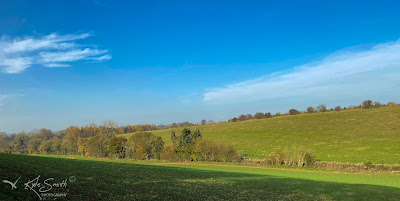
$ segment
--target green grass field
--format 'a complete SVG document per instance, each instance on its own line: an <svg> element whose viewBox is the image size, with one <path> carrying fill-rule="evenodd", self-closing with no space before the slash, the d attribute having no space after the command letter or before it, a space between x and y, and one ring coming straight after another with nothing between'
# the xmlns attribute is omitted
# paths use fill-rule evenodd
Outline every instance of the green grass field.
<svg viewBox="0 0 400 201"><path fill-rule="evenodd" d="M267 153L273 152L294 145L302 145L311 148L316 155L316 160L358 163L366 161L370 161L374 163L379 163L394 164L400 163L400 107L393 107L391 108L383 108L364 110L349 110L337 112L333 112L306 114L291 116L285 116L267 119L253 120L240 122L222 123L213 125L199 126L203 133L204 138L215 141L236 146L240 153L247 155L247 157L257 159L263 159ZM152 132L156 135L161 136L167 145L171 143L170 138L170 129L166 130L159 130ZM129 137L130 133L122 135Z"/></svg>
<svg viewBox="0 0 400 201"><path fill-rule="evenodd" d="M54 178L54 181L68 180L66 189L52 189L52 192L67 193L67 197L60 200L134 200L138 199L145 200L196 200L275 200L398 200L400 196L400 173L385 173L361 174L334 172L319 170L310 170L298 168L286 169L277 169L258 166L225 164L221 163L172 163L152 161L138 161L84 158L77 156L37 156L0 154L0 178L15 181L18 177L22 176L17 185L17 189L11 190L11 185L1 183L0 194L0 200L39 200L38 196L32 191L24 189L24 183L35 178L40 175L40 182L47 178ZM72 182L68 179L73 175L77 180Z"/></svg>

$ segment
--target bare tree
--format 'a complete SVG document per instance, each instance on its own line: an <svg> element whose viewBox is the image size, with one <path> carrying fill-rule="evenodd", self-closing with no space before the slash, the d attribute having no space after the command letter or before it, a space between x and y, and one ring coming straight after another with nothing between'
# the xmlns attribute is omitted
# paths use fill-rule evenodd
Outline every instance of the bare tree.
<svg viewBox="0 0 400 201"><path fill-rule="evenodd" d="M216 122L212 120L208 120L207 124L215 124Z"/></svg>
<svg viewBox="0 0 400 201"><path fill-rule="evenodd" d="M320 104L322 105L318 105L316 109L317 109L318 112L326 112L327 110L327 108L325 104Z"/></svg>

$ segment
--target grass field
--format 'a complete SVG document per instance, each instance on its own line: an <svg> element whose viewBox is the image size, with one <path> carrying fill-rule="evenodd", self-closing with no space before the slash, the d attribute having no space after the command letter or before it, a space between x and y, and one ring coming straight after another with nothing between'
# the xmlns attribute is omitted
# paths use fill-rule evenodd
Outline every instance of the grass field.
<svg viewBox="0 0 400 201"><path fill-rule="evenodd" d="M32 191L24 189L24 183L35 178L40 175L40 182L47 178L54 178L54 182L67 179L67 187L62 189L52 189L51 192L67 193L67 197L60 199L77 200L133 200L138 199L147 200L151 199L162 200L253 200L259 199L268 200L397 200L400 196L400 173L386 173L360 174L333 172L318 170L309 170L296 168L290 169L277 169L258 166L224 164L220 163L172 163L152 161L136 161L86 158L77 156L36 156L0 154L0 178L15 181L18 177L22 176L17 185L17 189L11 190L11 185L1 183L0 194L0 200L39 200L38 196ZM68 179L72 176L76 177L76 181Z"/></svg>
<svg viewBox="0 0 400 201"><path fill-rule="evenodd" d="M360 163L366 161L370 161L374 163L379 163L396 164L400 163L400 107L393 107L391 108L383 108L364 110L350 110L335 112L318 113L279 117L267 119L251 120L241 122L223 123L213 125L199 126L203 133L204 138L227 144L235 145L240 152L246 155L250 158L259 159L263 159L267 153L279 150L285 147L289 147L293 145L302 145L311 148L317 156L316 159L324 161L330 161ZM154 131L153 133L163 138L167 145L170 144L170 129ZM128 137L131 134L123 134Z"/></svg>

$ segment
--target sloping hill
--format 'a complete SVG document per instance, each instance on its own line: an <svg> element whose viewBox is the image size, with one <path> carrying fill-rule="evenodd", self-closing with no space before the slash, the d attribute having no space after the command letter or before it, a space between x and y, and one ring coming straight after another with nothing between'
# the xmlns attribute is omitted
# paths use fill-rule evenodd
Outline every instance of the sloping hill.
<svg viewBox="0 0 400 201"><path fill-rule="evenodd" d="M357 163L368 161L375 163L385 163L389 164L400 163L400 107L393 107L364 110L348 110L337 112L316 113L277 117L268 119L251 120L240 122L223 123L212 125L198 126L202 131L204 138L227 144L231 144L237 147L240 152L251 158L259 159L263 159L267 153L279 150L294 145L301 145L311 148L317 156L316 160L327 161L348 162ZM153 133L163 138L167 145L170 144L170 129L154 131Z"/></svg>

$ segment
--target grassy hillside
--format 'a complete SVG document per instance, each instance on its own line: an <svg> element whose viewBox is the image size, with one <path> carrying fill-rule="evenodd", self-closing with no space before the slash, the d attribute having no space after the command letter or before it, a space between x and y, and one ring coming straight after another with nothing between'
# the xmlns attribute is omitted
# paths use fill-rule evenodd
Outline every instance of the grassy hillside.
<svg viewBox="0 0 400 201"><path fill-rule="evenodd" d="M4 154L0 154L0 178L9 180L13 182L20 176L22 177L16 185L17 189L12 190L9 184L0 183L0 200L39 200L38 196L31 190L24 189L24 183L35 178L40 175L38 183L43 183L46 178L55 178L48 184L66 179L67 187L59 189L54 188L48 193L67 193L67 197L59 199L61 200L175 200L311 200L397 200L400 196L400 175L394 173L356 174L298 169L285 170L281 169L274 169L257 166L208 163L171 163L151 161L136 161L86 158L77 156L35 156ZM73 175L76 180L70 180ZM33 189L38 191L39 187Z"/></svg>
<svg viewBox="0 0 400 201"><path fill-rule="evenodd" d="M240 122L223 123L214 125L198 126L203 132L204 138L217 141L222 143L235 145L241 153L246 154L249 158L263 159L267 153L295 145L301 145L306 146L314 150L318 160L327 161L347 162L358 163L366 161L371 161L374 163L381 163L383 159L385 163L389 164L400 163L400 107L393 107L391 108L383 108L364 110L348 110L344 111L296 115ZM162 137L166 144L170 144L170 130L159 130L152 133ZM126 137L131 134L125 134Z"/></svg>

